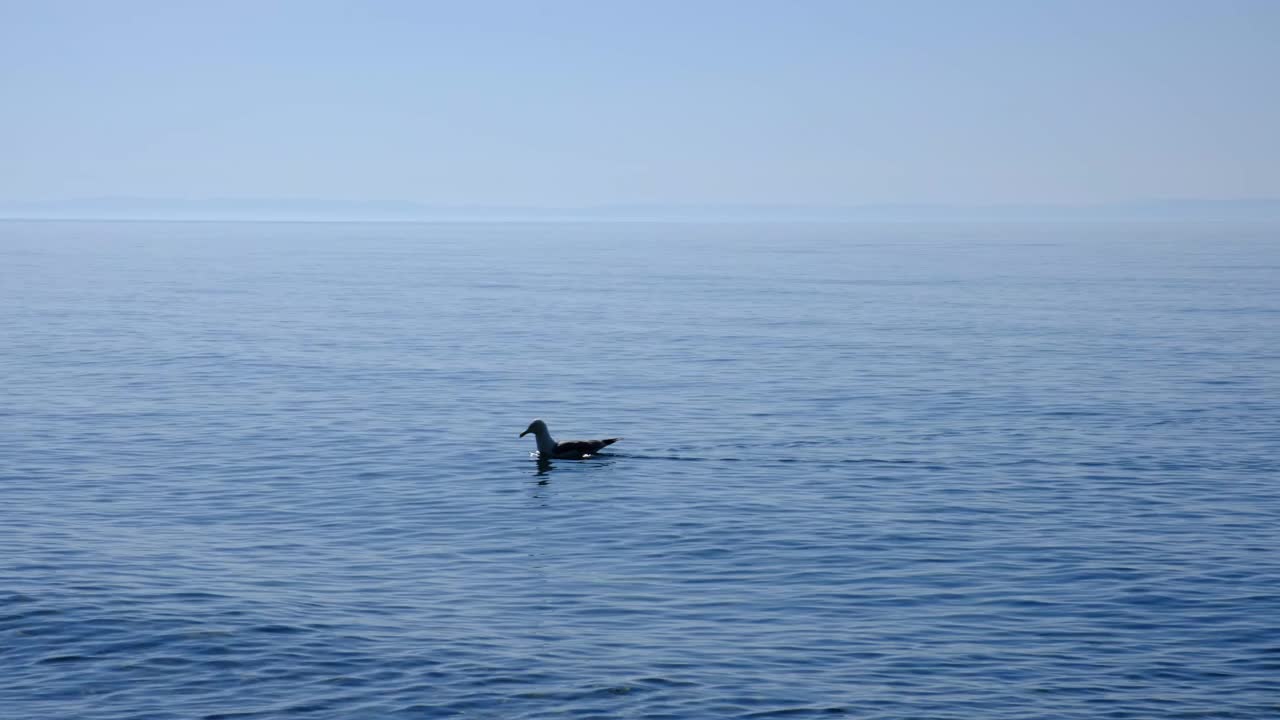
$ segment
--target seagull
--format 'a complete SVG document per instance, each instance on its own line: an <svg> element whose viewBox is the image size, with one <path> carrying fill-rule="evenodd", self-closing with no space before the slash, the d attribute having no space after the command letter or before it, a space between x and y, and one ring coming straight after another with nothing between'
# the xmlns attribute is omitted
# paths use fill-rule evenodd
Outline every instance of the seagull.
<svg viewBox="0 0 1280 720"><path fill-rule="evenodd" d="M590 440L574 440L558 442L552 437L545 422L540 419L534 419L520 437L532 433L536 438L539 457L543 459L580 459L593 455L603 448L623 438L614 438Z"/></svg>

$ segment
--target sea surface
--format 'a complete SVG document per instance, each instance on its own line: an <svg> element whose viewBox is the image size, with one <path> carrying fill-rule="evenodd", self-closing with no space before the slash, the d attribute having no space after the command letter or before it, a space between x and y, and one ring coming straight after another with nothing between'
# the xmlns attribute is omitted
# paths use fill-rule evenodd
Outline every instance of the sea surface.
<svg viewBox="0 0 1280 720"><path fill-rule="evenodd" d="M4 720L214 718L849 718L914 719L1280 718L1280 226L1252 224L575 224L1 223L0 228L0 717ZM522 430L537 416L561 439L624 436L606 456L539 465Z"/></svg>

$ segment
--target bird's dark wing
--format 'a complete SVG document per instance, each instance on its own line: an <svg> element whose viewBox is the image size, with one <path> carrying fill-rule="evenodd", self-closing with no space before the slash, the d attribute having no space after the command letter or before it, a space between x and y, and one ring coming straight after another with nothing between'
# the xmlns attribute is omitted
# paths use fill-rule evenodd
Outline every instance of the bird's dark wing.
<svg viewBox="0 0 1280 720"><path fill-rule="evenodd" d="M622 438L610 438L597 440L577 440L558 442L554 454L557 458L579 458L596 453L603 448L616 442Z"/></svg>

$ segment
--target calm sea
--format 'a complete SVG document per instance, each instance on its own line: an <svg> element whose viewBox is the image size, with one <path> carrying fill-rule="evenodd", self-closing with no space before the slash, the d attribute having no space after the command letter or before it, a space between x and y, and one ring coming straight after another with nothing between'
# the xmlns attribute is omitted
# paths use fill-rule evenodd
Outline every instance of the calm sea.
<svg viewBox="0 0 1280 720"><path fill-rule="evenodd" d="M1274 718L1280 715L1280 227L1257 225L1056 224L434 224L3 223L0 233L0 717L87 720L165 718L828 718L919 719ZM624 436L608 456L539 468L519 431L538 416L561 438Z"/></svg>

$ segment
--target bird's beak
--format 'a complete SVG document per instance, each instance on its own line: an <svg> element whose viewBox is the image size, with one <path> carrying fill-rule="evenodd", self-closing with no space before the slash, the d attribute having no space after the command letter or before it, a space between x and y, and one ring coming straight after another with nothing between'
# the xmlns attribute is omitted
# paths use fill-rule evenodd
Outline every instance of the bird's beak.
<svg viewBox="0 0 1280 720"><path fill-rule="evenodd" d="M520 433L519 437L523 437L531 431L527 430L521 433Z"/></svg>

